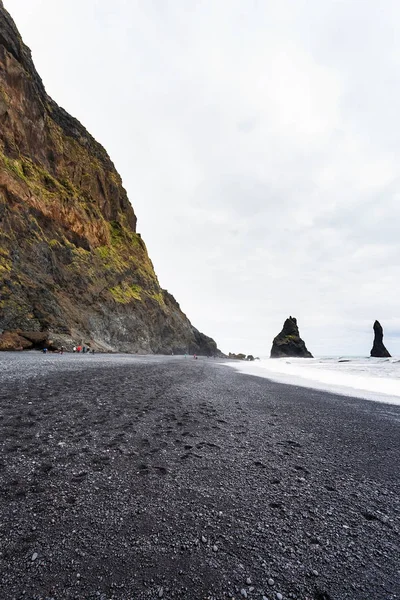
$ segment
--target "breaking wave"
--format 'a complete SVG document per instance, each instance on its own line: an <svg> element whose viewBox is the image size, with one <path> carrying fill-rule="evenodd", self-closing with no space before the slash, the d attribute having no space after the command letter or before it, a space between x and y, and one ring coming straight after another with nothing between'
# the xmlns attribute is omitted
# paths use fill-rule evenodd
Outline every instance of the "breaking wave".
<svg viewBox="0 0 400 600"><path fill-rule="evenodd" d="M302 359L295 358L263 359L252 363L236 361L228 364L247 374L260 376L278 382L327 391L348 396L359 397L380 402L400 405L400 358L380 358L344 357L330 357L326 358Z"/></svg>

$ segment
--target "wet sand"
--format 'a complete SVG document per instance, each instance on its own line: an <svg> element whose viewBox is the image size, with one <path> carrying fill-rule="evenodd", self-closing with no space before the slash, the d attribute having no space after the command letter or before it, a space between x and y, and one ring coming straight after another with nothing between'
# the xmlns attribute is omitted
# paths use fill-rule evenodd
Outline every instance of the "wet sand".
<svg viewBox="0 0 400 600"><path fill-rule="evenodd" d="M400 598L399 520L400 408L277 383L235 372L219 361L178 357L155 357L19 354L0 354L0 600L101 599L183 598L192 599L253 598L315 600L394 600Z"/></svg>

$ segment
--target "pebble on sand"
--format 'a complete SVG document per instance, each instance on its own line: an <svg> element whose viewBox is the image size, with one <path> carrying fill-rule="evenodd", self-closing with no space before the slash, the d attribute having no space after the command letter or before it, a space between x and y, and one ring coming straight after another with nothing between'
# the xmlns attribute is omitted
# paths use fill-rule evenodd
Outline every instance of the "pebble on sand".
<svg viewBox="0 0 400 600"><path fill-rule="evenodd" d="M36 560L38 556L38 553L36 552L34 553L33 554L31 558L32 562Z"/></svg>

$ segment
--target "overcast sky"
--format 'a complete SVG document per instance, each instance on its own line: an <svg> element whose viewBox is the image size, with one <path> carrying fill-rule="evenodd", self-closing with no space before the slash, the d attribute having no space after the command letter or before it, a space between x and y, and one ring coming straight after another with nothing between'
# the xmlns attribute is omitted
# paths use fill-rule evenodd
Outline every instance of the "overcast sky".
<svg viewBox="0 0 400 600"><path fill-rule="evenodd" d="M105 146L122 177L138 219L138 231L142 233L162 286L173 293L194 325L216 339L222 350L266 355L286 316L296 315L305 344L315 355L370 353L373 320L381 320L388 350L400 355L400 2L393 0L141 0L4 0L31 51L49 94L80 121Z"/></svg>

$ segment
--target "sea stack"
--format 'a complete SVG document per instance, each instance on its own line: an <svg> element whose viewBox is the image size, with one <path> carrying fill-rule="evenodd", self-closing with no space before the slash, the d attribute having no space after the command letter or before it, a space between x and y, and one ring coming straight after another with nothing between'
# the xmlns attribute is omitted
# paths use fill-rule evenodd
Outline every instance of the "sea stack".
<svg viewBox="0 0 400 600"><path fill-rule="evenodd" d="M383 329L380 323L376 320L373 326L374 334L374 339L373 346L371 352L371 357L392 357L386 348L383 343Z"/></svg>
<svg viewBox="0 0 400 600"><path fill-rule="evenodd" d="M296 318L291 316L285 320L282 331L274 338L271 353L271 358L289 357L312 358L314 357L307 349L304 341L300 337Z"/></svg>
<svg viewBox="0 0 400 600"><path fill-rule="evenodd" d="M141 234L136 231L137 219L119 175L106 151L79 122L50 98L33 63L30 50L23 42L14 22L0 1L0 332L9 332L0 342L0 349L29 347L32 332L44 333L58 347L71 348L82 340L99 350L144 353L185 353L215 355L220 354L215 342L194 327L171 294L161 288Z"/></svg>

